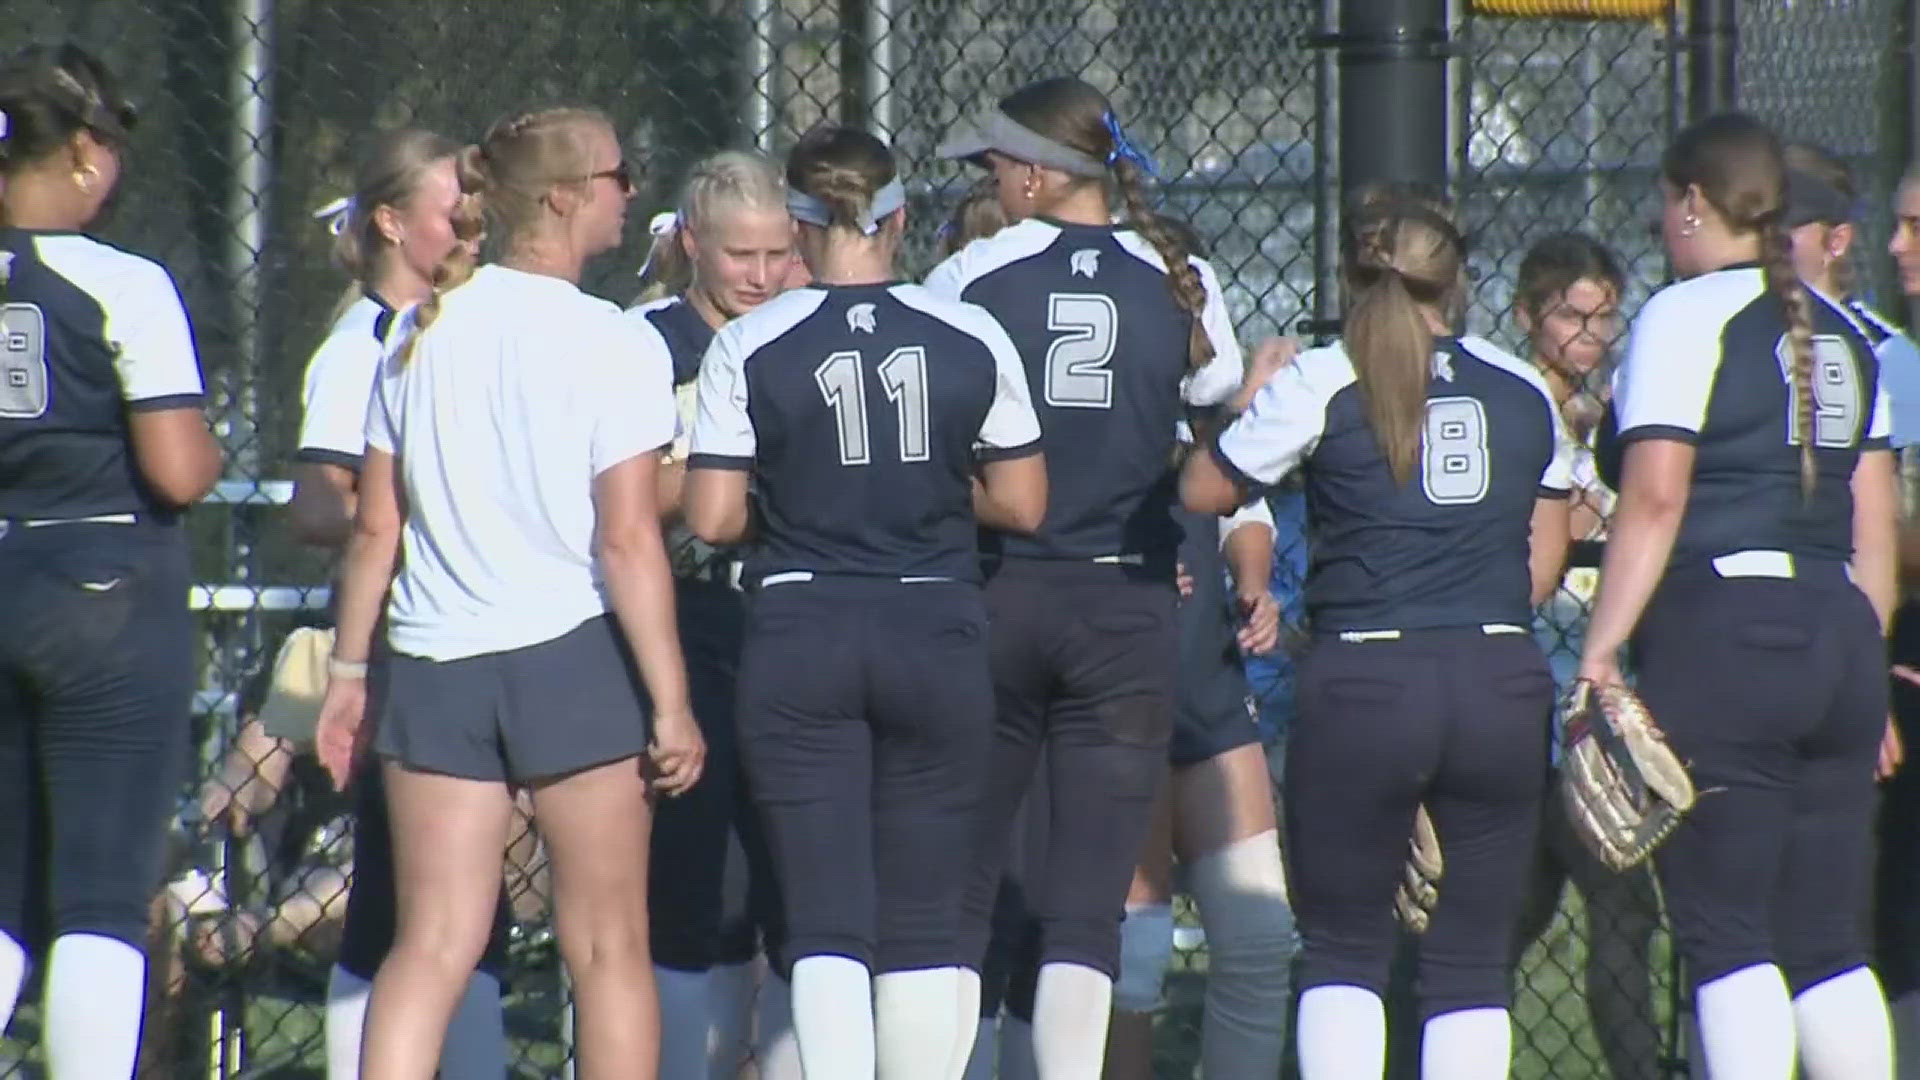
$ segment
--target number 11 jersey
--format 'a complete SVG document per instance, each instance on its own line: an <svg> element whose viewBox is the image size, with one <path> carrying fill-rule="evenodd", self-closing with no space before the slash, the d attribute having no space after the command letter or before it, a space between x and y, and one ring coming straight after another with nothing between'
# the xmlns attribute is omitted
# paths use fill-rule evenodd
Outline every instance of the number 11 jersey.
<svg viewBox="0 0 1920 1080"><path fill-rule="evenodd" d="M1011 341L991 316L976 307L944 300L913 283L794 288L726 325L717 333L700 366L688 468L751 470L758 491L758 534L746 562L745 578L757 584L778 573L817 573L980 580L971 484L976 462L1038 454L1041 435Z"/></svg>
<svg viewBox="0 0 1920 1080"><path fill-rule="evenodd" d="M1213 269L1202 259L1191 258L1207 294L1201 321L1215 354L1203 370L1191 371L1188 346L1193 320L1173 302L1163 260L1139 234L1120 226L1085 226L1033 217L972 243L935 268L926 281L933 293L985 307L1005 328L1020 352L1034 408L1048 444L1049 504L1044 524L1033 537L987 534L987 553L1032 559L1142 562L1171 569L1182 532L1171 514L1174 491L1172 459L1182 402L1201 406L1221 404L1238 388L1244 365Z"/></svg>
<svg viewBox="0 0 1920 1080"><path fill-rule="evenodd" d="M1312 558L1305 593L1309 619L1318 633L1530 624L1530 525L1536 499L1568 497L1574 448L1543 379L1531 366L1478 338L1438 339L1429 379L1421 453L1405 485L1396 483L1370 424L1366 400L1343 345L1308 350L1258 392L1250 410L1217 437L1211 450L1226 472L1251 490L1270 486L1298 467L1305 470Z"/></svg>

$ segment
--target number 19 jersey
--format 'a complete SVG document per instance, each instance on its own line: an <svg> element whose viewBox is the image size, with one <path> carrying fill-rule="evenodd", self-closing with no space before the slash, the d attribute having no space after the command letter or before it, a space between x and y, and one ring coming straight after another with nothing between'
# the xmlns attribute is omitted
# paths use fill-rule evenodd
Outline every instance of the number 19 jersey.
<svg viewBox="0 0 1920 1080"><path fill-rule="evenodd" d="M1018 223L962 249L931 272L926 284L934 293L984 307L1004 326L1018 348L1032 399L1048 444L1049 505L1044 524L1033 537L988 534L989 549L1013 558L1146 561L1171 567L1182 534L1171 513L1174 491L1171 463L1182 400L1194 405L1217 405L1233 394L1243 373L1243 362L1214 272L1204 260L1192 259L1208 295L1200 321L1215 351L1206 368L1191 373L1188 342L1193 320L1173 302L1162 258L1139 234L1119 226L1085 226L1035 218Z"/></svg>
<svg viewBox="0 0 1920 1080"><path fill-rule="evenodd" d="M1477 338L1438 341L1428 385L1422 452L1406 484L1396 483L1371 427L1351 360L1341 344L1307 351L1259 391L1250 409L1217 437L1211 450L1226 472L1249 489L1267 488L1298 467L1305 470L1311 542L1305 605L1316 632L1459 628L1495 623L1529 625L1531 617L1529 555L1532 510L1538 497L1565 498L1570 493L1573 447L1543 379L1526 363Z"/></svg>
<svg viewBox="0 0 1920 1080"><path fill-rule="evenodd" d="M971 484L976 461L1039 454L1040 432L1012 344L1000 326L980 308L944 300L911 283L792 289L721 328L700 365L689 468L752 470L759 497L759 534L746 562L745 579L759 583L774 574L805 572L979 581L980 573Z"/></svg>

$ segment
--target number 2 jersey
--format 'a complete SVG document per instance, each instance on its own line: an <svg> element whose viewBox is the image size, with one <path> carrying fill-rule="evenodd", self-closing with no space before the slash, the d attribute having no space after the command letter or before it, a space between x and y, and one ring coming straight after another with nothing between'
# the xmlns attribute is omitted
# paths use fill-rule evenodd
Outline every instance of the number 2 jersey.
<svg viewBox="0 0 1920 1080"><path fill-rule="evenodd" d="M1275 484L1296 468L1304 469L1311 558L1305 594L1309 617L1316 632L1434 629L1502 623L1523 626L1531 623L1530 530L1535 500L1569 496L1573 448L1545 382L1531 366L1479 338L1439 339L1430 374L1421 455L1404 486L1395 481L1369 422L1367 404L1343 345L1311 349L1274 375L1244 414L1216 437L1211 450L1229 476L1254 491Z"/></svg>
<svg viewBox="0 0 1920 1080"><path fill-rule="evenodd" d="M979 581L980 573L971 485L976 462L1039 454L1040 434L1014 347L994 318L978 308L942 299L914 283L800 288L785 293L722 327L701 363L688 467L752 470L761 515L744 571L746 580L758 583L773 574L804 572Z"/></svg>
<svg viewBox="0 0 1920 1080"><path fill-rule="evenodd" d="M1814 429L1818 478L1810 501L1802 495L1784 311L1755 266L1738 266L1697 276L1670 286L1651 296L1634 320L1625 356L1614 376L1612 409L1603 429L1599 458L1603 477L1617 489L1624 446L1640 439L1669 439L1693 444L1697 452L1685 514L1670 562L1677 565L1755 549L1845 562L1853 550L1851 475L1862 449L1888 449L1890 412L1875 353L1851 313L1812 292Z"/></svg>
<svg viewBox="0 0 1920 1080"><path fill-rule="evenodd" d="M1216 276L1204 259L1191 259L1207 292L1201 323L1215 351L1211 362L1195 373L1188 362L1192 319L1173 301L1163 260L1140 235L1122 226L1085 226L1035 217L971 243L934 269L926 283L935 294L983 306L1004 326L1019 350L1034 407L1046 436L1050 499L1043 527L1032 537L988 533L987 551L1017 558L1146 562L1171 569L1182 532L1172 515L1175 481L1170 465L1183 404L1217 405L1233 395L1245 369Z"/></svg>
<svg viewBox="0 0 1920 1080"><path fill-rule="evenodd" d="M202 405L204 388L187 316L172 279L160 265L77 233L0 228L0 260L7 264L0 308L0 519L68 519L139 514L170 521L178 512L155 499L141 477L131 449L128 413Z"/></svg>

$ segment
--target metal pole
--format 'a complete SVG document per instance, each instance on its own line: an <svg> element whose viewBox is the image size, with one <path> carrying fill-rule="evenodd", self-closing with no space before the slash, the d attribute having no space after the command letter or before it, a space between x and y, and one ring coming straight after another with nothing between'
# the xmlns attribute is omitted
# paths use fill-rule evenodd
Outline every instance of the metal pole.
<svg viewBox="0 0 1920 1080"><path fill-rule="evenodd" d="M864 16L864 89L866 96L866 118L869 131L891 146L898 129L895 122L898 100L894 85L896 46L899 36L895 25L896 6L893 0L866 0Z"/></svg>
<svg viewBox="0 0 1920 1080"><path fill-rule="evenodd" d="M778 52L776 44L778 0L747 0L744 30L747 38L745 43L746 77L742 118L748 137L761 153L772 153L776 109Z"/></svg>
<svg viewBox="0 0 1920 1080"><path fill-rule="evenodd" d="M1696 119L1734 108L1738 99L1736 66L1738 37L1737 0L1691 0L1688 17L1688 46L1690 61L1688 92L1689 117Z"/></svg>
<svg viewBox="0 0 1920 1080"><path fill-rule="evenodd" d="M270 40L273 0L234 0L231 12L233 55L228 97L232 111L229 154L233 171L227 214L226 271L233 295L235 359L231 387L232 414L228 451L230 465L247 478L258 478L261 457L257 436L260 308L263 296L260 262L266 234L266 202L270 171L269 142Z"/></svg>
<svg viewBox="0 0 1920 1080"><path fill-rule="evenodd" d="M1320 337L1337 332L1341 307L1338 261L1340 199L1337 172L1339 163L1340 129L1338 88L1341 76L1334 56L1324 51L1316 60L1315 127L1311 130L1315 165L1313 187L1316 216L1314 248L1315 284L1311 319L1302 321L1295 331ZM1335 26L1342 0L1322 0L1320 40L1333 40L1331 28Z"/></svg>
<svg viewBox="0 0 1920 1080"><path fill-rule="evenodd" d="M1340 0L1340 29L1330 42L1339 51L1339 154L1342 191L1383 180L1418 181L1444 186L1448 179L1449 143L1448 62L1450 47L1446 0Z"/></svg>

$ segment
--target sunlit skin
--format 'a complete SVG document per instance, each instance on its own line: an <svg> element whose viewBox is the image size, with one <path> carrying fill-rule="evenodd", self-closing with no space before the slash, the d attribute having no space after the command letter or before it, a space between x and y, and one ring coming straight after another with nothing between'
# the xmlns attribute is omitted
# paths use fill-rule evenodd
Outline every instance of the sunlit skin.
<svg viewBox="0 0 1920 1080"><path fill-rule="evenodd" d="M371 285L391 302L406 303L419 298L412 293L424 291L411 287L411 282L430 283L435 270L456 242L449 219L461 194L454 162L448 157L427 167L416 189L396 205L383 205L374 210L374 225L388 244L401 266L384 265ZM411 281L393 290L406 295L389 296L382 287L402 269Z"/></svg>
<svg viewBox="0 0 1920 1080"><path fill-rule="evenodd" d="M591 248L590 255L617 248L621 242L628 204L635 194L634 190L609 174L623 163L622 150L612 128L602 125L593 125L588 136L590 159L592 166L586 200L579 209Z"/></svg>
<svg viewBox="0 0 1920 1080"><path fill-rule="evenodd" d="M716 326L744 314L795 283L793 269L796 262L791 220L783 207L778 209L738 206L694 228L680 230L680 241L694 268L689 300L709 323Z"/></svg>
<svg viewBox="0 0 1920 1080"><path fill-rule="evenodd" d="M1530 337L1535 360L1568 387L1584 383L1588 389L1598 390L1592 379L1617 341L1623 329L1618 296L1610 284L1586 277L1545 301L1537 318L1526 309L1516 313L1521 329Z"/></svg>
<svg viewBox="0 0 1920 1080"><path fill-rule="evenodd" d="M1920 183L1908 182L1901 185L1894 203L1895 218L1894 229L1889 245L1889 253L1894 257L1900 277L1902 292L1909 297L1920 297Z"/></svg>

